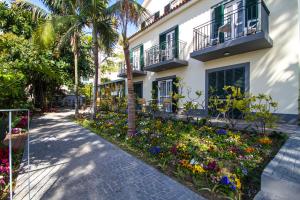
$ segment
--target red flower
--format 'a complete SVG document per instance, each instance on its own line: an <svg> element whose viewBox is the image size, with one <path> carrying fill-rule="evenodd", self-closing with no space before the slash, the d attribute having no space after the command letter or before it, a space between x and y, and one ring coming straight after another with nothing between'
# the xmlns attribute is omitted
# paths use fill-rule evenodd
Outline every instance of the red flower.
<svg viewBox="0 0 300 200"><path fill-rule="evenodd" d="M177 154L177 145L173 145L170 149L170 152L175 155Z"/></svg>
<svg viewBox="0 0 300 200"><path fill-rule="evenodd" d="M16 126L18 128L26 128L28 121L28 120L27 116L22 116L19 122Z"/></svg>
<svg viewBox="0 0 300 200"><path fill-rule="evenodd" d="M206 167L205 165L205 168L206 170L217 171L219 170L219 168L216 162L217 161L212 161L208 163Z"/></svg>

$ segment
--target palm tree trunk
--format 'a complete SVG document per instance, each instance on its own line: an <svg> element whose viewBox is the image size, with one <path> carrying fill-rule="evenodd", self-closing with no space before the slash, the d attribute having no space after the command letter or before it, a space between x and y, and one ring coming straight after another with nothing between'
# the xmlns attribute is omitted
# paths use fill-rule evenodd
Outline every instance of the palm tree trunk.
<svg viewBox="0 0 300 200"><path fill-rule="evenodd" d="M129 49L129 45L127 44L125 44L123 50L124 50L125 60L127 68L126 70L127 72L127 79L128 97L128 131L127 133L129 137L133 137L134 136L136 132L135 119L135 99L133 83L132 76L132 70L130 60Z"/></svg>
<svg viewBox="0 0 300 200"><path fill-rule="evenodd" d="M78 35L75 31L73 38L73 48L74 60L75 82L74 86L75 96L75 117L77 118L79 114L79 107L78 90L78 82L79 84L78 75Z"/></svg>
<svg viewBox="0 0 300 200"><path fill-rule="evenodd" d="M92 110L91 117L93 120L96 116L97 106L97 102L98 84L98 72L99 68L98 53L98 48L97 35L97 31L95 26L93 26L92 36L93 42L93 51L94 57L95 73L94 82L93 95Z"/></svg>

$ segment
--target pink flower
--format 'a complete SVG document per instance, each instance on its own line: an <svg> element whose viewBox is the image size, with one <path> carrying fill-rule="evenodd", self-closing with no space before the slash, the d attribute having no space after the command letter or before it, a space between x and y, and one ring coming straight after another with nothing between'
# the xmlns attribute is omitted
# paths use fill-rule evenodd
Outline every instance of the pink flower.
<svg viewBox="0 0 300 200"><path fill-rule="evenodd" d="M12 130L12 134L19 134L21 132L21 128L13 128Z"/></svg>
<svg viewBox="0 0 300 200"><path fill-rule="evenodd" d="M1 163L6 164L8 163L8 159L1 159Z"/></svg>
<svg viewBox="0 0 300 200"><path fill-rule="evenodd" d="M4 179L2 179L4 178L0 179L0 185L5 185L6 184Z"/></svg>

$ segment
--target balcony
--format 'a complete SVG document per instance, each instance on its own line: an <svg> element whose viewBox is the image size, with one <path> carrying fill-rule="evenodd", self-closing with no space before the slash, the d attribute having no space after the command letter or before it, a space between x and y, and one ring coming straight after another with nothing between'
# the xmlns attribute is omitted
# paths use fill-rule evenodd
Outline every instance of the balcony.
<svg viewBox="0 0 300 200"><path fill-rule="evenodd" d="M155 13L149 17L144 21L141 24L141 30L147 27L159 19L163 16L164 16L169 13L175 9L179 6L185 3L190 0L171 0L164 8L164 13L161 14L160 11L159 11Z"/></svg>
<svg viewBox="0 0 300 200"><path fill-rule="evenodd" d="M158 19L159 19L160 15L160 12L159 11L157 12L153 15L152 15L144 21L141 23L141 29L143 29L148 26L150 25Z"/></svg>
<svg viewBox="0 0 300 200"><path fill-rule="evenodd" d="M186 0L171 0L173 1L169 1L171 2L167 4L164 8L164 14L166 14L170 12L177 7L181 5L181 4L186 2Z"/></svg>
<svg viewBox="0 0 300 200"><path fill-rule="evenodd" d="M176 43L175 39L173 42L165 42L160 45L156 45L152 47L146 51L146 56L145 71L159 72L160 71L186 66L188 65L188 61L184 60L185 56L185 52L186 42L178 41Z"/></svg>
<svg viewBox="0 0 300 200"><path fill-rule="evenodd" d="M142 69L141 68L139 64L140 63L135 63L137 64L131 64L133 68L132 71L133 78L134 77L136 77L146 75L146 72ZM127 68L125 63L123 62L121 63L119 63L119 72L118 77L126 78L127 76Z"/></svg>
<svg viewBox="0 0 300 200"><path fill-rule="evenodd" d="M273 42L269 35L269 15L270 13L263 1L258 1L260 3L244 7L242 6L224 15L223 19L214 20L194 28L193 45L194 50L191 54L191 57L200 61L206 62L211 60L248 52L273 47Z"/></svg>

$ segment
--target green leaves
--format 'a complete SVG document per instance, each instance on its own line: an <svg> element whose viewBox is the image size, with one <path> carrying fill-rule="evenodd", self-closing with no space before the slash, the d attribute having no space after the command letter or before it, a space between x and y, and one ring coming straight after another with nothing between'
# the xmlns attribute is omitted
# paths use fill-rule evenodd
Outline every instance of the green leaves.
<svg viewBox="0 0 300 200"><path fill-rule="evenodd" d="M46 83L50 88L51 84L62 83L64 75L64 69L69 65L61 60L54 59L50 50L41 50L30 41L24 38L11 33L7 33L0 36L0 66L2 66L0 70L0 91L1 95L0 100L0 107L14 107L23 102L26 102L31 88L34 93L36 84Z"/></svg>

